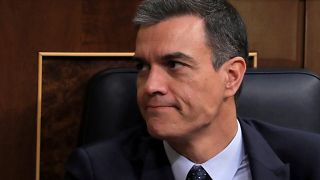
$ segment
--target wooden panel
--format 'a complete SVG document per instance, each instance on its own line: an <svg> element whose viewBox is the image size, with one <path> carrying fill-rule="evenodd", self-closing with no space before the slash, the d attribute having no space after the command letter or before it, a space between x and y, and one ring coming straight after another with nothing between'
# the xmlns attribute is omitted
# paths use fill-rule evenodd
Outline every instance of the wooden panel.
<svg viewBox="0 0 320 180"><path fill-rule="evenodd" d="M320 76L320 59L319 61L320 53L320 34L319 36L320 30L320 1L316 0L308 0L307 3L306 10L307 8L306 19L306 45L305 64L305 68L306 68L316 73Z"/></svg>
<svg viewBox="0 0 320 180"><path fill-rule="evenodd" d="M39 97L42 97L41 106L41 111L39 122L39 140L41 142L40 155L38 161L40 164L38 174L41 180L54 180L63 179L64 171L64 165L68 157L72 151L77 146L80 127L80 123L82 119L85 97L85 92L88 81L93 75L102 70L119 67L134 67L135 63L131 59L132 55L119 57L111 56L106 54L98 57L96 53L82 58L80 55L66 56L71 54L65 54L65 56L43 56L42 65L42 72L40 72L42 79L41 83L42 90Z"/></svg>
<svg viewBox="0 0 320 180"><path fill-rule="evenodd" d="M244 1L234 0L229 1L237 8L247 24L247 28L249 44L249 50L258 52L259 59L258 62L258 67L302 67L303 63L304 25L304 1L300 0L246 0Z"/></svg>
<svg viewBox="0 0 320 180"><path fill-rule="evenodd" d="M100 0L35 0L29 1L9 0L0 0L0 32L1 36L0 45L0 145L0 179L21 180L35 180L36 140L36 118L37 96L37 55L39 51L66 51L77 52L82 51L86 52L107 51L134 51L135 28L131 24L132 19L137 3L141 0L122 1Z"/></svg>
<svg viewBox="0 0 320 180"><path fill-rule="evenodd" d="M87 49L94 49L97 51L107 51L111 52L118 51L133 51L135 42L135 30L132 24L132 21L137 4L140 0L121 1L103 0L82 0L82 17L81 15L82 23L82 42L84 46L83 51Z"/></svg>

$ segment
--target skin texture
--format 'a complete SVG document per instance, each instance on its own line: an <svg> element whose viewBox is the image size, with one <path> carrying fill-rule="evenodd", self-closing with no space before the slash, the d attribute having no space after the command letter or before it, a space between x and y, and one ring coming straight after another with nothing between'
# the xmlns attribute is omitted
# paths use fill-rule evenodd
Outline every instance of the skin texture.
<svg viewBox="0 0 320 180"><path fill-rule="evenodd" d="M214 156L226 147L235 135L237 131L236 114L234 96L241 83L245 69L245 61L240 57L236 57L229 60L216 70L212 66L212 50L207 44L203 20L198 17L190 15L184 15L167 19L157 24L149 26L141 26L137 35L135 57L139 62L137 66L139 71L137 82L137 99L140 110L145 120L150 134L156 138L165 140L179 153L185 156L194 162L198 163L202 163Z"/></svg>

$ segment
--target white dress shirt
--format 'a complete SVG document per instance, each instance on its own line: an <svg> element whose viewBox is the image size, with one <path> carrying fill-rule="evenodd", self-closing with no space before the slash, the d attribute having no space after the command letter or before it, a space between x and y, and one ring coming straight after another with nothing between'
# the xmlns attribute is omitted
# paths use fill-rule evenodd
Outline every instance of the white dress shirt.
<svg viewBox="0 0 320 180"><path fill-rule="evenodd" d="M227 147L222 151L207 161L201 164L196 164L191 161L185 157L179 154L164 140L164 145L165 151L169 160L171 164L171 169L172 169L175 180L185 180L187 175L189 171L193 165L201 165L207 172L213 180L252 180L248 159L244 149L241 127L237 120L238 125L238 129L236 135Z"/></svg>

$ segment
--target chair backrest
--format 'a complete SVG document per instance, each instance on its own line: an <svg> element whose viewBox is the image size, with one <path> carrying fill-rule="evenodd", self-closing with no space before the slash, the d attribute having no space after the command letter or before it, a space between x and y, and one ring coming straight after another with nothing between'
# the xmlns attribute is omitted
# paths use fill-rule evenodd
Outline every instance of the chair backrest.
<svg viewBox="0 0 320 180"><path fill-rule="evenodd" d="M257 70L253 71L248 71L244 77L243 88L238 103L237 112L240 117L251 117L255 119L261 120L282 126L287 127L304 130L312 132L320 133L320 79L315 75L304 70L287 71L281 70L274 71L262 70Z"/></svg>
<svg viewBox="0 0 320 180"><path fill-rule="evenodd" d="M320 133L320 81L319 77L304 70L288 71L275 71L255 70L246 72L243 84L243 88L237 102L237 108L238 116L243 117L249 117L254 119L266 121L278 125ZM94 76L90 82L87 91L87 97L85 110L80 137L80 145L89 143L112 137L120 131L127 128L143 122L136 103L136 70L132 69L114 69L103 71Z"/></svg>
<svg viewBox="0 0 320 180"><path fill-rule="evenodd" d="M139 123L143 123L143 121L138 108L136 100L136 79L137 71L134 69L111 69L102 71L95 75L90 81L87 88L87 95L85 105L84 117L81 126L79 145L85 144L112 137L120 131L134 126Z"/></svg>

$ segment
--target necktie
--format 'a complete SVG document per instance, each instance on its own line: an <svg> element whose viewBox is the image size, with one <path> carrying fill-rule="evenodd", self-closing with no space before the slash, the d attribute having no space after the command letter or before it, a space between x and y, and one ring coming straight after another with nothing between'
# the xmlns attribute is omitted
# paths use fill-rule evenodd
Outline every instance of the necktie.
<svg viewBox="0 0 320 180"><path fill-rule="evenodd" d="M211 178L208 174L203 168L202 166L198 165L199 166L195 165L194 165L188 173L186 179L187 180L212 180Z"/></svg>

